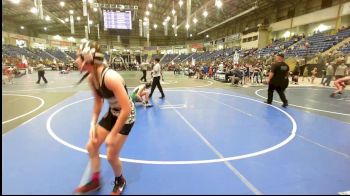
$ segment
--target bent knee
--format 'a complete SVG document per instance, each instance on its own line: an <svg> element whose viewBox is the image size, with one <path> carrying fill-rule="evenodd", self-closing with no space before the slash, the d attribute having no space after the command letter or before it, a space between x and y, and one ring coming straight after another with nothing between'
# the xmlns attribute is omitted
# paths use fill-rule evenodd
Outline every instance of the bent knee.
<svg viewBox="0 0 350 196"><path fill-rule="evenodd" d="M86 146L86 148L89 153L93 153L97 151L98 147L98 145L92 143L92 141L89 141Z"/></svg>

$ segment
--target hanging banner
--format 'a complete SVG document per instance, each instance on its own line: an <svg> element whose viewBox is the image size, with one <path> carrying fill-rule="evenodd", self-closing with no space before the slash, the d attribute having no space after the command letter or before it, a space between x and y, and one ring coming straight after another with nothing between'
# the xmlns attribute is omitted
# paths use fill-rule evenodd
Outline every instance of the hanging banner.
<svg viewBox="0 0 350 196"><path fill-rule="evenodd" d="M143 23L144 27L144 37L148 37L147 36L149 32L149 20L145 20Z"/></svg>
<svg viewBox="0 0 350 196"><path fill-rule="evenodd" d="M74 19L73 15L70 15L70 19L71 29L71 34L74 34L75 33L74 26Z"/></svg>
<svg viewBox="0 0 350 196"><path fill-rule="evenodd" d="M233 62L234 64L238 64L239 60L239 55L237 51L235 51L233 58Z"/></svg>
<svg viewBox="0 0 350 196"><path fill-rule="evenodd" d="M90 24L89 20L90 22L89 18L89 14L87 14L87 22L88 26L87 24L88 28L88 32L90 35Z"/></svg>
<svg viewBox="0 0 350 196"><path fill-rule="evenodd" d="M175 15L174 18L174 34L177 35L177 15Z"/></svg>
<svg viewBox="0 0 350 196"><path fill-rule="evenodd" d="M22 63L26 65L27 67L28 63L24 55L22 55Z"/></svg>
<svg viewBox="0 0 350 196"><path fill-rule="evenodd" d="M43 10L42 4L42 0L39 0L37 1L38 5L38 10L40 19L43 20L44 19Z"/></svg>
<svg viewBox="0 0 350 196"><path fill-rule="evenodd" d="M96 26L97 27L97 31L98 39L100 39L99 25L98 23Z"/></svg>
<svg viewBox="0 0 350 196"><path fill-rule="evenodd" d="M168 36L168 21L166 21L164 27L164 35L167 36Z"/></svg>
<svg viewBox="0 0 350 196"><path fill-rule="evenodd" d="M186 24L190 24L190 20L191 10L191 0L187 0L187 7L186 11L187 9L186 18Z"/></svg>
<svg viewBox="0 0 350 196"><path fill-rule="evenodd" d="M139 19L139 36L142 37L143 31L142 27L143 27L142 19Z"/></svg>
<svg viewBox="0 0 350 196"><path fill-rule="evenodd" d="M84 28L85 26L85 38L88 39L88 28L85 24Z"/></svg>
<svg viewBox="0 0 350 196"><path fill-rule="evenodd" d="M148 31L147 38L147 45L149 48L150 44L150 36Z"/></svg>
<svg viewBox="0 0 350 196"><path fill-rule="evenodd" d="M87 4L86 0L82 0L83 4L83 16L87 16Z"/></svg>

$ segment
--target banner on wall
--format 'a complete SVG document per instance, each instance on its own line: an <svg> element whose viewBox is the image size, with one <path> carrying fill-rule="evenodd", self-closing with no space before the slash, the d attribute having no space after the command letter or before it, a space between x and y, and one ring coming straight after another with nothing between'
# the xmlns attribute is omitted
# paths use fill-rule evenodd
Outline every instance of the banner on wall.
<svg viewBox="0 0 350 196"><path fill-rule="evenodd" d="M72 44L70 42L62 41L51 40L50 43L51 45L60 46L71 46Z"/></svg>
<svg viewBox="0 0 350 196"><path fill-rule="evenodd" d="M191 44L191 48L200 49L204 47L205 46L201 43L194 43L196 44Z"/></svg>
<svg viewBox="0 0 350 196"><path fill-rule="evenodd" d="M44 39L38 38L31 38L30 41L36 43L42 44L46 44L48 42Z"/></svg>
<svg viewBox="0 0 350 196"><path fill-rule="evenodd" d="M12 38L20 40L29 40L29 37L23 35L15 34L10 33L9 36L11 38Z"/></svg>

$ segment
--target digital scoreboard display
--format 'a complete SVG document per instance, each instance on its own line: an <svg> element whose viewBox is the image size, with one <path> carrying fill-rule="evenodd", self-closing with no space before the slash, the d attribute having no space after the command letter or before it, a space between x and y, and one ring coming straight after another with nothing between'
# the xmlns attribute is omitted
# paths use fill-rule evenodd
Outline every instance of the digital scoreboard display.
<svg viewBox="0 0 350 196"><path fill-rule="evenodd" d="M132 24L131 11L115 11L103 10L104 26L105 29L126 29L131 30L132 28Z"/></svg>

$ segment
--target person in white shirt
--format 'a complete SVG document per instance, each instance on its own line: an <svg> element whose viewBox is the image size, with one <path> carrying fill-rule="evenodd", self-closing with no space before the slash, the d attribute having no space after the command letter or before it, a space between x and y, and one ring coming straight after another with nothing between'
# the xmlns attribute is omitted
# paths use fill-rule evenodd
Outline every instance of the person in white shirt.
<svg viewBox="0 0 350 196"><path fill-rule="evenodd" d="M160 83L161 72L161 68L160 63L159 65L160 59L158 58L155 59L156 64L154 66L151 74L152 74L153 79L152 84L151 91L149 95L149 98L151 98L155 89L156 85L157 86L161 94L161 97L158 98L163 99L165 96Z"/></svg>
<svg viewBox="0 0 350 196"><path fill-rule="evenodd" d="M224 68L224 65L222 61L219 65L219 70L218 68L219 72L223 72Z"/></svg>
<svg viewBox="0 0 350 196"><path fill-rule="evenodd" d="M42 77L45 83L48 83L47 79L45 77L45 72L44 68L45 70L45 65L44 65L41 63L40 62L37 66L38 74L38 79L36 83L39 84Z"/></svg>

